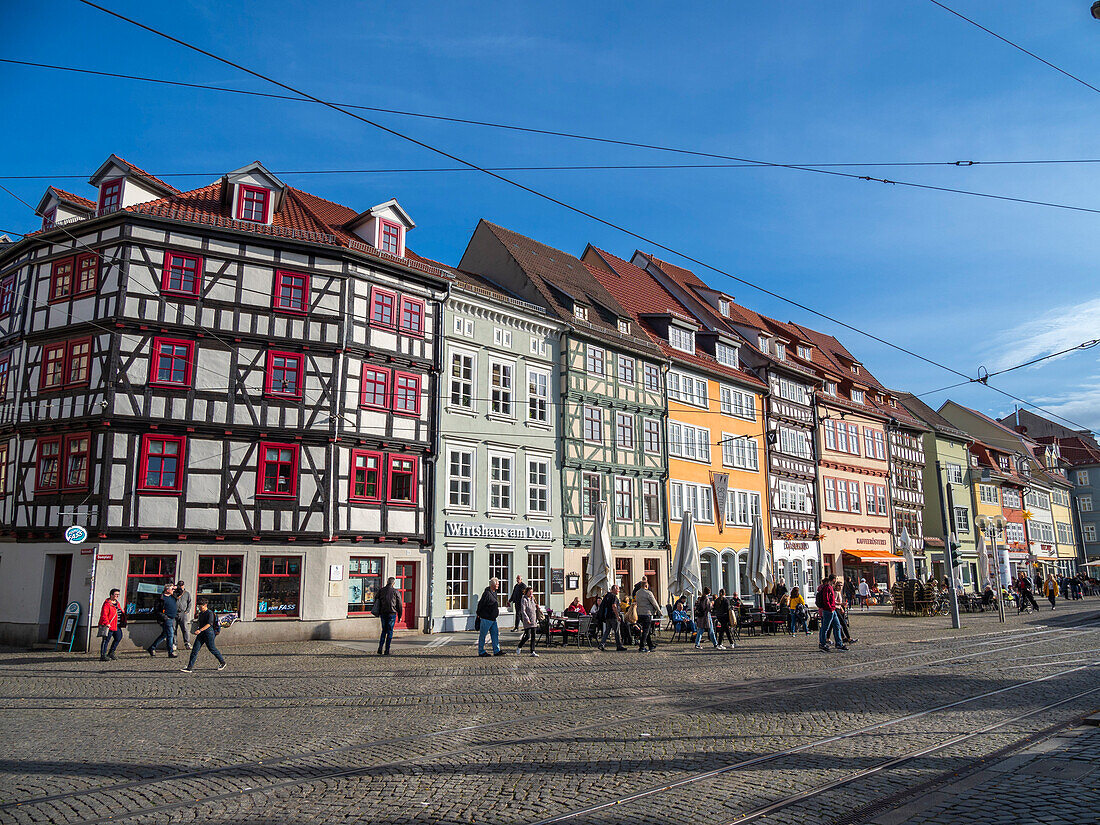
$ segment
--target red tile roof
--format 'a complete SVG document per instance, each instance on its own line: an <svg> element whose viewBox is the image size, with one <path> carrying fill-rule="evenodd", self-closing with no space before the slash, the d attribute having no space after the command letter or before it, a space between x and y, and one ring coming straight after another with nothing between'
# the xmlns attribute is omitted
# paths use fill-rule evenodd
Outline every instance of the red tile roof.
<svg viewBox="0 0 1100 825"><path fill-rule="evenodd" d="M132 163L117 155L112 153L111 158L130 169L136 176L141 177L171 192L178 194L180 191L174 186L151 174Z"/></svg>
<svg viewBox="0 0 1100 825"><path fill-rule="evenodd" d="M1048 436L1036 438L1041 444L1057 444L1063 458L1073 466L1100 464L1100 450L1087 440L1079 436L1063 437Z"/></svg>
<svg viewBox="0 0 1100 825"><path fill-rule="evenodd" d="M48 187L60 201L70 203L84 209L94 211L97 207L96 203L88 199L61 189L55 186Z"/></svg>

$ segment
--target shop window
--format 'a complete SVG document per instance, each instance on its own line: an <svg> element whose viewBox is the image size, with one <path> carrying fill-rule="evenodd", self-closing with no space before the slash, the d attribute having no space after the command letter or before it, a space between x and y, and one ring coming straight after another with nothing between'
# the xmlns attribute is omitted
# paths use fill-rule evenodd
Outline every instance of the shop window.
<svg viewBox="0 0 1100 825"><path fill-rule="evenodd" d="M195 595L208 598L210 608L220 615L230 613L239 615L242 605L243 572L244 564L243 556L230 556L200 555L198 559L198 571Z"/></svg>
<svg viewBox="0 0 1100 825"><path fill-rule="evenodd" d="M383 559L374 557L353 557L349 559L348 572L348 602L347 609L348 615L369 615L372 610L376 595L382 587Z"/></svg>
<svg viewBox="0 0 1100 825"><path fill-rule="evenodd" d="M356 501L380 502L382 498L381 474L382 470L382 453L363 450L352 450L352 469L349 498Z"/></svg>
<svg viewBox="0 0 1100 825"><path fill-rule="evenodd" d="M275 285L273 299L273 308L279 311L296 314L306 314L309 304L309 278L307 274L277 271L275 277Z"/></svg>
<svg viewBox="0 0 1100 825"><path fill-rule="evenodd" d="M301 557L261 556L259 566L257 608L257 617L298 617L300 613Z"/></svg>
<svg viewBox="0 0 1100 825"><path fill-rule="evenodd" d="M129 619L155 619L156 610L165 585L174 583L176 570L176 557L167 555L130 555L128 562L128 571L126 583L125 613Z"/></svg>
<svg viewBox="0 0 1100 825"><path fill-rule="evenodd" d="M265 443L260 444L260 458L258 470L258 482L257 497L270 498L292 498L296 495L299 466L297 445Z"/></svg>
<svg viewBox="0 0 1100 825"><path fill-rule="evenodd" d="M528 585L532 587L536 603L542 605L548 604L548 590L550 558L548 553L539 552L528 553Z"/></svg>
<svg viewBox="0 0 1100 825"><path fill-rule="evenodd" d="M185 454L186 438L182 436L169 436L148 434L143 436L141 450L139 483L138 488L140 492L170 494L180 492L182 488L183 472L183 458Z"/></svg>
<svg viewBox="0 0 1100 825"><path fill-rule="evenodd" d="M202 268L203 264L201 257L191 254L169 251L165 253L164 269L162 279L162 292L168 294L179 295L187 297L196 297L200 294Z"/></svg>
<svg viewBox="0 0 1100 825"><path fill-rule="evenodd" d="M446 559L446 591L445 595L446 611L467 611L470 606L470 560L471 554L467 552L447 552Z"/></svg>

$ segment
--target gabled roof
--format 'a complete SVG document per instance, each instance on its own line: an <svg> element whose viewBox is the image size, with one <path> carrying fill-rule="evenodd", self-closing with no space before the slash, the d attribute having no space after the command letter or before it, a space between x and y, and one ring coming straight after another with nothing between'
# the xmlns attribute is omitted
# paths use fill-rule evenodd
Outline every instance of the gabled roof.
<svg viewBox="0 0 1100 825"><path fill-rule="evenodd" d="M1100 463L1100 450L1089 440L1077 435L1065 437L1045 436L1036 439L1043 444L1055 444L1059 446L1062 457L1072 466L1096 465Z"/></svg>
<svg viewBox="0 0 1100 825"><path fill-rule="evenodd" d="M964 441L973 441L972 437L952 424L946 419L916 396L909 393L895 393L899 403L905 407L908 412L925 423L938 433Z"/></svg>
<svg viewBox="0 0 1100 825"><path fill-rule="evenodd" d="M36 214L43 215L44 213L46 204L51 196L60 202L73 206L82 211L93 212L97 209L96 204L92 201L54 186L48 186L36 208Z"/></svg>
<svg viewBox="0 0 1100 825"><path fill-rule="evenodd" d="M144 182L156 191L160 191L167 195L172 194L179 194L180 190L173 186L120 157L112 153L89 179L89 183L96 187L102 173L112 164L119 165L126 169L136 178Z"/></svg>
<svg viewBox="0 0 1100 825"><path fill-rule="evenodd" d="M350 221L346 222L348 227L355 226L363 222L369 218L374 217L388 209L392 209L397 214L408 229L415 228L416 224L394 197L387 201L372 207L359 214Z"/></svg>

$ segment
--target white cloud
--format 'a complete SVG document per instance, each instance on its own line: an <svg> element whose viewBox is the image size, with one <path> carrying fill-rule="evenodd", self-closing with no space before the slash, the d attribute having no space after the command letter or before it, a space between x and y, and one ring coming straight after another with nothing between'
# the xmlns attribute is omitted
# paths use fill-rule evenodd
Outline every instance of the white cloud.
<svg viewBox="0 0 1100 825"><path fill-rule="evenodd" d="M1003 369L1095 339L1100 338L1100 297L1085 302L1053 308L1036 318L1004 331L997 335L991 348L990 373Z"/></svg>
<svg viewBox="0 0 1100 825"><path fill-rule="evenodd" d="M1034 400L1034 402L1045 409L1090 429L1100 432L1100 384L1098 375L1082 380L1080 388L1076 390ZM1040 409L1033 411L1040 415L1045 415ZM1058 422L1069 426L1064 420Z"/></svg>

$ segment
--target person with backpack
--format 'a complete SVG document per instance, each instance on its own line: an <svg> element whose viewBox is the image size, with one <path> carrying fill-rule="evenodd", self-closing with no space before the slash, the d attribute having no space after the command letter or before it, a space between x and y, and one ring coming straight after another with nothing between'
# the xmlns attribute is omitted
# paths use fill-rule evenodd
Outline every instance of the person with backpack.
<svg viewBox="0 0 1100 825"><path fill-rule="evenodd" d="M809 612L804 597L802 596L800 588L796 586L792 588L788 604L788 612L789 631L792 636L800 626L806 636L810 633L808 626Z"/></svg>
<svg viewBox="0 0 1100 825"><path fill-rule="evenodd" d="M639 652L650 652L657 648L652 637L654 622L660 615L660 607L656 598L649 589L649 581L644 577L641 581L641 587L635 591L635 603L638 615L638 619L641 629L639 645Z"/></svg>
<svg viewBox="0 0 1100 825"><path fill-rule="evenodd" d="M819 649L823 652L831 652L827 642L829 633L833 632L836 648L843 651L848 649L842 642L840 621L837 613L838 601L835 588L836 574L830 573L817 591L815 598L815 605L821 610L821 622L819 634Z"/></svg>
<svg viewBox="0 0 1100 825"><path fill-rule="evenodd" d="M381 624L381 630L377 655L390 655L390 647L392 640L396 621L402 618L402 602L401 597L394 587L396 577L389 577L386 585L376 595L372 612L379 617Z"/></svg>
<svg viewBox="0 0 1100 825"><path fill-rule="evenodd" d="M219 621L216 612L210 609L207 597L201 596L197 599L196 625L194 643L187 666L180 671L186 673L192 673L197 656L203 645L208 647L219 663L217 670L221 671L225 669L227 664L225 659L216 646L215 639L220 631Z"/></svg>
<svg viewBox="0 0 1100 825"><path fill-rule="evenodd" d="M614 634L617 652L628 649L622 642L619 626L622 615L619 599L619 585L613 585L601 602L598 611L599 620L603 628L602 634L598 649L604 651L609 635Z"/></svg>

